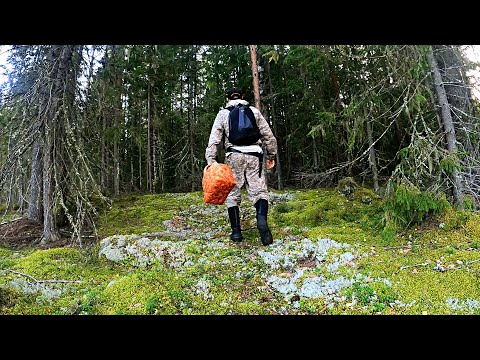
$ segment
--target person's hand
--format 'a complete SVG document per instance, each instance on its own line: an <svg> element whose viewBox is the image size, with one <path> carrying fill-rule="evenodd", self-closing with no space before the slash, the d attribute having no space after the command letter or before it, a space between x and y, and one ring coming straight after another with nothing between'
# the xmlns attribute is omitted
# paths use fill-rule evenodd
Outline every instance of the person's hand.
<svg viewBox="0 0 480 360"><path fill-rule="evenodd" d="M275 165L275 160L271 159L273 160L268 160L266 161L266 165L267 169L272 169Z"/></svg>

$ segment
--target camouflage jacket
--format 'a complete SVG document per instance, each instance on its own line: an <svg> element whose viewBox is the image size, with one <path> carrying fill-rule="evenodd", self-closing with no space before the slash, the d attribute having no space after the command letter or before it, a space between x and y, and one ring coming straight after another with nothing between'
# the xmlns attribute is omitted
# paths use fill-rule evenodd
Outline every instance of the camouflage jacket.
<svg viewBox="0 0 480 360"><path fill-rule="evenodd" d="M229 131L228 126L229 110L225 108L219 111L214 121L205 153L205 157L208 165L209 164L216 161L218 146L221 142L225 132L225 141L224 145L226 149L232 145L228 140ZM256 144L261 146L264 145L267 159L274 159L277 152L277 142L268 123L257 108L250 106L255 116L262 137ZM248 101L241 99L234 100L230 100L225 107L234 106L239 103L246 105L248 105Z"/></svg>

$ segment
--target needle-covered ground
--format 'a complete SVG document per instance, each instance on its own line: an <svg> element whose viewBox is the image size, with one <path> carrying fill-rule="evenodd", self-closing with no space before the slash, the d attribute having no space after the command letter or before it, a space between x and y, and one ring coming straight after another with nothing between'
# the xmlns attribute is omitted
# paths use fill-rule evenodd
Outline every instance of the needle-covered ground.
<svg viewBox="0 0 480 360"><path fill-rule="evenodd" d="M0 232L5 238L0 244L0 314L57 314L61 315L168 314L263 314L267 315L286 314L376 314L381 315L404 314L480 314L480 214L460 213L450 209L435 217L430 217L420 226L408 228L387 244L381 235L384 213L382 199L367 189L359 188L347 194L331 189L270 191L269 222L275 241L271 246L262 246L256 229L255 209L244 194L241 210L241 221L245 240L240 243L229 242L230 227L225 205L204 204L202 192L135 196L124 197L115 201L97 223L101 238L96 243L73 246L67 242L55 247L33 246L38 229L24 219L13 221L5 216ZM26 228L28 233L15 232L15 222Z"/></svg>

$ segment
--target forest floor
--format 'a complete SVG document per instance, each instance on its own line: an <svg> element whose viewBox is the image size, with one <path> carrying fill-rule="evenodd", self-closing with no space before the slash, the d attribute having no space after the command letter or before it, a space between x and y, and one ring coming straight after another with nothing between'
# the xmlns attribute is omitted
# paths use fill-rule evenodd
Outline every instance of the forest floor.
<svg viewBox="0 0 480 360"><path fill-rule="evenodd" d="M55 242L45 244L41 242L43 231L43 224L20 217L0 224L0 246L14 250L19 250L27 248L33 248L44 249L68 246L71 242L71 238L68 234L64 234Z"/></svg>
<svg viewBox="0 0 480 360"><path fill-rule="evenodd" d="M65 228L60 232L66 236L54 243L46 245L41 243L42 226L11 214L0 219L0 314L20 315L104 315L139 314L154 315L173 314L228 315L232 314L295 315L299 314L322 315L480 314L480 214L462 213L449 209L401 232L391 241L387 242L381 237L384 212L382 199L368 189L358 188L346 193L336 189L291 190L270 191L269 223L274 239L274 244L265 247L260 242L255 220L255 210L245 194L240 208L244 242L234 243L229 240L230 229L225 205L205 205L202 192L132 195L116 199L98 220L98 239L84 242L81 246L71 240Z"/></svg>

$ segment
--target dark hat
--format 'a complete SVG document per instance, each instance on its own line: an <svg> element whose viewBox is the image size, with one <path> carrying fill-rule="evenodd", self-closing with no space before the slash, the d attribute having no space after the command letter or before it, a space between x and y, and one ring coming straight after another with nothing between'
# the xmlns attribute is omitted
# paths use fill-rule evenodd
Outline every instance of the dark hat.
<svg viewBox="0 0 480 360"><path fill-rule="evenodd" d="M243 93L242 93L241 89L234 87L227 90L227 95L228 99L232 100L236 99L240 99L243 97Z"/></svg>

